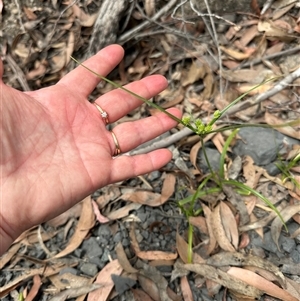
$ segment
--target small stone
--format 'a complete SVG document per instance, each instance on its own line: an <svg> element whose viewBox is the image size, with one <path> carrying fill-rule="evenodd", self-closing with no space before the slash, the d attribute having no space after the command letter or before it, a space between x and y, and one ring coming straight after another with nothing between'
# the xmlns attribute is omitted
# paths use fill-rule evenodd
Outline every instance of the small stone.
<svg viewBox="0 0 300 301"><path fill-rule="evenodd" d="M85 240L82 244L81 249L85 251L87 257L91 258L95 257L99 257L103 254L103 250L99 245L95 237L90 237L89 239Z"/></svg>
<svg viewBox="0 0 300 301"><path fill-rule="evenodd" d="M296 244L294 239L281 235L279 239L279 243L281 244L283 250L287 252L287 253L291 253L293 249L294 250L296 248Z"/></svg>
<svg viewBox="0 0 300 301"><path fill-rule="evenodd" d="M105 224L101 224L98 229L98 236L101 237L110 237L112 234L109 226Z"/></svg>
<svg viewBox="0 0 300 301"><path fill-rule="evenodd" d="M121 232L118 232L114 235L113 240L116 244L120 242L121 242L122 238L122 236Z"/></svg>
<svg viewBox="0 0 300 301"><path fill-rule="evenodd" d="M127 277L123 277L113 274L112 273L111 277L115 285L115 288L118 294L120 295L124 293L124 292L128 290L136 284L136 281L132 279Z"/></svg>
<svg viewBox="0 0 300 301"><path fill-rule="evenodd" d="M69 273L74 275L78 275L79 273L77 269L70 267L66 267L59 271L59 275L64 275L62 274Z"/></svg>
<svg viewBox="0 0 300 301"><path fill-rule="evenodd" d="M300 251L299 253L296 249L294 250L290 253L290 255L291 257L295 263L300 263Z"/></svg>
<svg viewBox="0 0 300 301"><path fill-rule="evenodd" d="M80 271L86 275L91 276L95 276L97 274L98 270L97 266L96 264L88 263L83 263L80 268Z"/></svg>

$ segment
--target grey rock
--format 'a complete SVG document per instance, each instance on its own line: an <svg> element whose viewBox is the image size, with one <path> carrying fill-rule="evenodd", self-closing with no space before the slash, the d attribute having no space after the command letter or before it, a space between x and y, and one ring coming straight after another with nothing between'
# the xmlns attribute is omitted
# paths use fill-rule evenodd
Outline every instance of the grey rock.
<svg viewBox="0 0 300 301"><path fill-rule="evenodd" d="M149 215L149 213L141 212L142 213L138 212L136 214L139 219L140 219L141 223L145 223Z"/></svg>
<svg viewBox="0 0 300 301"><path fill-rule="evenodd" d="M295 249L296 250L293 250L290 254L291 257L295 263L300 263L300 253L299 251Z"/></svg>
<svg viewBox="0 0 300 301"><path fill-rule="evenodd" d="M90 238L84 241L81 246L81 249L85 251L85 253L88 258L99 257L103 254L103 250L99 245L95 237L90 237Z"/></svg>
<svg viewBox="0 0 300 301"><path fill-rule="evenodd" d="M263 249L273 253L277 254L278 249L276 245L271 236L270 230L264 234L264 238L262 241L262 238L254 232L252 230L250 233L251 241L251 245L263 248Z"/></svg>
<svg viewBox="0 0 300 301"><path fill-rule="evenodd" d="M128 238L124 238L123 237L122 242L123 247L128 247L130 244L130 240Z"/></svg>
<svg viewBox="0 0 300 301"><path fill-rule="evenodd" d="M136 284L136 281L132 279L127 277L123 277L113 274L112 273L111 277L115 285L115 288L118 294L120 295L124 293L124 292L128 290Z"/></svg>
<svg viewBox="0 0 300 301"><path fill-rule="evenodd" d="M272 176L276 176L277 175L281 172L279 168L278 168L276 164L279 162L273 162L265 166L265 168L268 174Z"/></svg>
<svg viewBox="0 0 300 301"><path fill-rule="evenodd" d="M106 238L111 236L112 234L109 226L105 224L101 224L98 229L98 236L101 237L106 237Z"/></svg>
<svg viewBox="0 0 300 301"><path fill-rule="evenodd" d="M241 156L248 155L253 158L255 164L260 165L266 165L276 160L276 159L280 154L287 153L291 149L294 144L300 144L300 141L285 136L279 132L273 129L256 127L246 127L239 130L239 135L242 139L237 141L233 149L234 154Z"/></svg>
<svg viewBox="0 0 300 301"><path fill-rule="evenodd" d="M205 149L209 162L213 171L218 171L219 169L220 154L217 149L209 146L211 144L206 144ZM201 149L198 154L197 159L197 164L199 164L199 166L202 172L205 173L210 172L208 165L205 158L203 150Z"/></svg>
<svg viewBox="0 0 300 301"><path fill-rule="evenodd" d="M296 275L300 276L300 263L296 264L283 264L281 268L281 272L284 273L292 275Z"/></svg>
<svg viewBox="0 0 300 301"><path fill-rule="evenodd" d="M83 257L82 256L83 250L80 248L76 248L78 249L74 250L74 255L79 258Z"/></svg>
<svg viewBox="0 0 300 301"><path fill-rule="evenodd" d="M101 261L105 263L109 260L110 251L107 249L105 249L103 254L101 258Z"/></svg>
<svg viewBox="0 0 300 301"><path fill-rule="evenodd" d="M86 275L91 276L95 276L97 274L98 270L97 265L92 263L83 263L80 268L80 271Z"/></svg>
<svg viewBox="0 0 300 301"><path fill-rule="evenodd" d="M296 244L294 239L281 235L279 239L279 242L282 247L282 249L288 253L290 253L296 248Z"/></svg>
<svg viewBox="0 0 300 301"><path fill-rule="evenodd" d="M121 241L123 237L122 238L122 233L120 232L118 232L114 235L113 240L115 244L116 242L116 244L120 242L121 242Z"/></svg>
<svg viewBox="0 0 300 301"><path fill-rule="evenodd" d="M160 178L161 174L162 173L158 171L154 171L152 172L148 175L147 179L151 182Z"/></svg>
<svg viewBox="0 0 300 301"><path fill-rule="evenodd" d="M74 275L78 275L79 273L80 272L76 269L71 267L66 267L59 271L59 275L64 275L62 274L69 273Z"/></svg>
<svg viewBox="0 0 300 301"><path fill-rule="evenodd" d="M141 234L144 238L146 240L150 239L149 238L149 231L147 230L145 230L141 232Z"/></svg>

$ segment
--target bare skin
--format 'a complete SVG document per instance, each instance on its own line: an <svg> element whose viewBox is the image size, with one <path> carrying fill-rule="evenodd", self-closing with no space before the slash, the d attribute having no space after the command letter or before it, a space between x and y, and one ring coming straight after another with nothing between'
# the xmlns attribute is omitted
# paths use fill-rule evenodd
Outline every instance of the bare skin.
<svg viewBox="0 0 300 301"><path fill-rule="evenodd" d="M99 82L98 78L80 65L59 81L56 85L36 91L21 92L7 86L0 80L0 129L1 133L0 152L0 255L4 253L11 244L24 230L57 216L100 187L161 168L171 159L171 153L164 149L141 155L112 157L116 147L111 134L106 128L103 119L95 106L87 101L88 96ZM119 124L113 130L119 142L122 152L126 152L174 127L177 123L162 113L141 120ZM140 105L141 101L121 90L117 89L100 97L96 101L109 115L109 122L116 121ZM111 45L102 50L83 64L105 77L123 58L123 49L117 45ZM149 99L167 87L167 81L163 76L155 75L127 85L127 88ZM182 114L176 109L170 109L171 113L180 118ZM0 77L2 77L3 67L0 61Z"/></svg>

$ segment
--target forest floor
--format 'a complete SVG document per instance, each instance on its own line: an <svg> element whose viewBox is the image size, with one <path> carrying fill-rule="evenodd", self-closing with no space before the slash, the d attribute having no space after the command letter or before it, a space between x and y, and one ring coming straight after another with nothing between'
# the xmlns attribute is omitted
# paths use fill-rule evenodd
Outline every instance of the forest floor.
<svg viewBox="0 0 300 301"><path fill-rule="evenodd" d="M166 146L173 152L173 160L161 170L100 189L59 217L22 234L0 260L0 300L153 300L157 301L178 300L300 300L300 45L300 6L298 1L266 1L265 7L259 7L255 1L243 12L201 14L189 1L130 1L118 21L114 41L125 48L125 58L107 78L121 85L137 80L151 74L162 74L168 79L169 87L150 101L164 108L178 107L191 122L199 119L208 124L216 110L221 111L241 95L248 93L218 120L209 134L199 135L182 125L129 154L133 155ZM82 60L90 49L90 43L99 8L95 1L6 1L0 0L0 14L3 26L0 38L0 51L5 70L3 79L6 84L23 91L37 89L54 84L76 65L69 56ZM145 104L117 122L140 119L155 113L156 109ZM102 81L91 95L90 101L115 88Z"/></svg>

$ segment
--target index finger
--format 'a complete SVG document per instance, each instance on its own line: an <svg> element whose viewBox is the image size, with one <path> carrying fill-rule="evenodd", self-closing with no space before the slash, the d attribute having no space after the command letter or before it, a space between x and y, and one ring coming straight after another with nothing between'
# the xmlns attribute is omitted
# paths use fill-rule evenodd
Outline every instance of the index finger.
<svg viewBox="0 0 300 301"><path fill-rule="evenodd" d="M84 65L100 75L105 76L119 64L122 59L124 55L124 51L122 47L118 45L110 45L101 50L95 55L83 62L83 66ZM76 94L80 94L81 96L86 97L92 92L101 79L91 72L82 66L79 66L73 70L61 79L57 84L67 86L73 90Z"/></svg>

